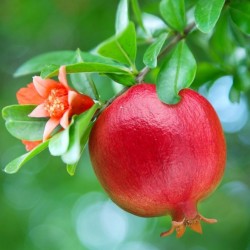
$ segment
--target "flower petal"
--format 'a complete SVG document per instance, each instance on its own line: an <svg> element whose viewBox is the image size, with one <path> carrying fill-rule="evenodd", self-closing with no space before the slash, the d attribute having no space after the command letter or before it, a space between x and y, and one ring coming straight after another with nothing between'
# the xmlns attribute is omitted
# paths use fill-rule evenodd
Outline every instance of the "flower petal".
<svg viewBox="0 0 250 250"><path fill-rule="evenodd" d="M33 83L37 91L41 97L46 98L48 97L52 89L56 88L61 85L60 84L60 83L52 79L42 79L42 78L38 76L34 76L33 79Z"/></svg>
<svg viewBox="0 0 250 250"><path fill-rule="evenodd" d="M45 127L43 137L43 141L47 140L50 136L50 135L55 128L59 125L60 121L60 119L54 118L50 118L46 124Z"/></svg>
<svg viewBox="0 0 250 250"><path fill-rule="evenodd" d="M60 124L64 129L68 127L69 125L70 111L72 110L68 109L63 115L60 120Z"/></svg>
<svg viewBox="0 0 250 250"><path fill-rule="evenodd" d="M30 151L40 144L42 141L41 140L37 141L32 141L22 140L23 145L24 144L27 151Z"/></svg>
<svg viewBox="0 0 250 250"><path fill-rule="evenodd" d="M59 69L59 73L58 78L60 83L61 83L67 88L69 88L68 85L66 74L66 68L65 66L61 66Z"/></svg>
<svg viewBox="0 0 250 250"><path fill-rule="evenodd" d="M68 101L71 108L71 115L78 114L80 114L84 112L90 108L91 108L94 103L94 102L89 96L78 93L74 91L69 91L68 96Z"/></svg>
<svg viewBox="0 0 250 250"><path fill-rule="evenodd" d="M21 88L16 94L17 99L19 104L33 104L37 105L42 103L44 100L45 99L41 97L36 90L33 83L31 83L26 86L28 87Z"/></svg>
<svg viewBox="0 0 250 250"><path fill-rule="evenodd" d="M75 91L70 90L68 93L68 102L70 106L72 105L74 101L77 97L77 95L80 95Z"/></svg>
<svg viewBox="0 0 250 250"><path fill-rule="evenodd" d="M48 117L50 116L48 112L47 111L46 109L45 111L44 104L45 103L43 103L39 105L27 116L32 117Z"/></svg>

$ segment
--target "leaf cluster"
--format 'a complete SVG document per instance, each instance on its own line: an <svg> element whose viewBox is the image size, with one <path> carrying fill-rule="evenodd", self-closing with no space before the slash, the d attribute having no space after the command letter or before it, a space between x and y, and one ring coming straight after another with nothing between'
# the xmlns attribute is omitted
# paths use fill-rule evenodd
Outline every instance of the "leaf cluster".
<svg viewBox="0 0 250 250"><path fill-rule="evenodd" d="M158 96L162 102L172 105L180 101L179 93L181 89L191 87L197 89L205 83L210 83L208 87L218 78L225 75L231 75L233 79L230 95L231 101L238 101L242 92L247 92L250 88L249 42L250 28L250 2L246 0L213 0L209 1L203 0L194 1L190 0L162 0L157 3L160 15L144 13L141 9L137 0L120 0L117 10L115 25L115 35L96 45L92 51L84 52L79 49L75 51L53 51L32 58L19 67L15 73L16 77L31 74L39 74L44 78L51 78L56 77L60 66L65 65L70 78L71 87L77 91L86 94L95 100L95 105L89 110L72 118L70 126L64 130L59 126L50 139L42 143L30 152L14 160L6 166L5 171L9 173L17 172L24 163L48 147L51 155L61 157L62 161L66 163L69 174L73 175L88 138L96 117L96 112L101 112L111 101L106 104L102 102L94 81L94 75L98 74L118 83L126 88L143 82L147 76L155 82ZM33 141L42 140L43 131L47 120L43 118L31 118L27 116L35 107L31 105L12 105L3 109L3 117L6 121L7 130L18 139ZM153 20L157 25L153 28L147 24ZM137 69L140 64L144 64L143 68Z"/></svg>

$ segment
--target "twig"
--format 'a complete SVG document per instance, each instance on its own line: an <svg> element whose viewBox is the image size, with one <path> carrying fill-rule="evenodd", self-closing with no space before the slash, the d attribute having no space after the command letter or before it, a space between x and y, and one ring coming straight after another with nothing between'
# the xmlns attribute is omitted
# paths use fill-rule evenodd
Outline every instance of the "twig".
<svg viewBox="0 0 250 250"><path fill-rule="evenodd" d="M164 49L163 49L159 55L158 54L157 60L159 60L171 50L177 43L183 39L192 31L195 26L195 23L190 23L185 29L183 34L179 33L172 38L172 39ZM141 83L144 79L144 78L148 73L150 70L151 69L147 66L145 66L140 72L137 77L136 80L137 83Z"/></svg>
<svg viewBox="0 0 250 250"><path fill-rule="evenodd" d="M159 55L158 54L157 60L159 60L171 50L178 42L186 37L192 30L195 26L195 23L190 23L185 29L183 33L184 34L177 33L179 34L175 35L165 48L163 49ZM119 92L105 103L100 110L98 110L92 119L94 122L103 111L105 109L118 97L124 93L129 89L129 87L125 87ZM141 70L136 79L137 84L138 83L141 83L146 75L150 70L150 68L146 66Z"/></svg>

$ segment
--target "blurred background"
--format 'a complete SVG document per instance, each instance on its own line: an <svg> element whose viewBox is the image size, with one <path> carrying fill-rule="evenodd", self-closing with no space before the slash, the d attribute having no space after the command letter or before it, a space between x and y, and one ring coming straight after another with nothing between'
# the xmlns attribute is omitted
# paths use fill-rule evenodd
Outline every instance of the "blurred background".
<svg viewBox="0 0 250 250"><path fill-rule="evenodd" d="M102 189L93 172L86 149L74 177L68 175L64 166L59 158L50 157L48 152L44 152L24 166L17 174L9 175L0 171L0 249L17 250L69 250L165 250L169 249L188 250L205 250L209 249L218 250L250 250L250 141L249 96L242 95L239 103L231 103L228 98L229 90L233 80L228 76L220 78L214 84L208 91L205 84L199 91L208 98L217 110L223 125L226 135L228 151L227 167L223 181L215 193L199 205L199 210L205 217L217 218L219 222L213 225L203 225L203 235L199 235L188 230L182 239L176 239L174 235L166 238L159 238L160 233L170 228L170 217L144 219L134 216L122 210L112 203ZM103 40L114 34L114 28L115 14L118 1L112 0L107 1L91 0L45 0L41 1L29 0L0 0L0 74L1 78L0 89L0 101L1 109L7 105L16 104L15 94L18 89L31 81L31 76L13 79L13 74L20 65L33 56L50 51L63 50L74 50L78 48L84 51L90 50ZM0 143L0 161L2 170L9 161L25 152L23 145L9 134L5 128L3 119L0 119L1 138ZM97 84L104 100L112 96L120 87L115 84L107 84L108 80L104 77L100 79L96 77ZM140 2L144 12L158 14L158 1L146 0ZM143 67L139 61L138 68Z"/></svg>

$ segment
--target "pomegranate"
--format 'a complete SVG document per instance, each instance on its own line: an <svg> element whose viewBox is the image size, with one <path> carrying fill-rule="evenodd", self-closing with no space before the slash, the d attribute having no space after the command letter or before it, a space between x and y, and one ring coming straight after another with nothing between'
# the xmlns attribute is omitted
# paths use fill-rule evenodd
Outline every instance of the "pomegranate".
<svg viewBox="0 0 250 250"><path fill-rule="evenodd" d="M224 171L226 155L226 150L223 132L220 122L213 108L207 100L196 92L190 89L184 89L180 91L180 103L173 105L168 105L161 102L158 98L155 85L143 83L132 87L119 97L107 108L101 113L94 126L90 136L89 145L90 155L94 170L100 182L113 201L125 210L138 216L149 217L167 215L172 216L172 226L170 230L161 234L161 236L167 236L176 230L177 237L182 237L187 226L196 232L202 233L200 220L210 223L215 223L216 219L208 219L199 214L197 210L197 202L209 195L218 186Z"/></svg>

